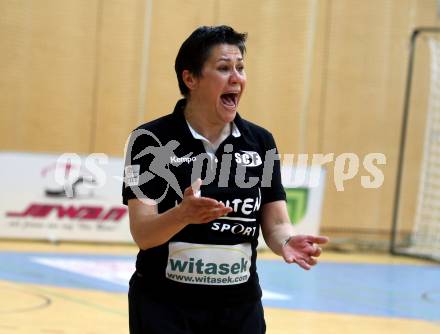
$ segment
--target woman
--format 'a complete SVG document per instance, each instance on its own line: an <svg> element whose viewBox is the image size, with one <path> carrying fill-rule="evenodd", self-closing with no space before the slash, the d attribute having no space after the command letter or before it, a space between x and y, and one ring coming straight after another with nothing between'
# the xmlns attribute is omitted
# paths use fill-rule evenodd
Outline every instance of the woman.
<svg viewBox="0 0 440 334"><path fill-rule="evenodd" d="M294 236L286 208L285 195L281 182L279 162L276 158L276 147L272 135L266 130L243 119L236 112L246 84L243 58L246 36L226 26L212 27L201 27L194 31L182 45L176 58L175 68L180 90L185 99L178 101L173 113L143 125L132 133L127 150L123 195L123 200L129 209L131 234L140 249L137 259L136 270L130 282L129 299L130 333L265 333L265 323L261 300L261 292L256 271L256 249L260 225L267 245L288 263L296 263L306 270L316 264L321 251L318 245L329 241L326 237Z"/></svg>

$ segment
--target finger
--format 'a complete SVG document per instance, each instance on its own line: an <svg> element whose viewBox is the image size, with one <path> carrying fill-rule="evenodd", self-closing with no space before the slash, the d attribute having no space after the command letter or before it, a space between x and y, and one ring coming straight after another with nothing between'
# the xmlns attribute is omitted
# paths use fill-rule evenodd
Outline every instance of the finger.
<svg viewBox="0 0 440 334"><path fill-rule="evenodd" d="M197 178L191 186L194 196L199 197L200 197L200 188L202 184L202 180L199 178Z"/></svg>
<svg viewBox="0 0 440 334"><path fill-rule="evenodd" d="M311 266L315 266L318 262L316 258L312 257L311 257L307 260L305 261Z"/></svg>
<svg viewBox="0 0 440 334"><path fill-rule="evenodd" d="M295 261L300 267L306 270L310 270L311 268L311 266L303 259L299 259Z"/></svg>
<svg viewBox="0 0 440 334"><path fill-rule="evenodd" d="M190 196L196 197L200 197L200 191L198 192L194 192L194 190L192 186L190 186L186 188L184 192L184 197L192 197Z"/></svg>
<svg viewBox="0 0 440 334"><path fill-rule="evenodd" d="M223 203L210 198L202 197L194 200L194 201L200 209L213 210L221 210L223 213L223 215L231 212L234 210L230 207L226 207Z"/></svg>
<svg viewBox="0 0 440 334"><path fill-rule="evenodd" d="M292 257L284 257L285 262L291 264L291 263L295 263L295 259Z"/></svg>
<svg viewBox="0 0 440 334"><path fill-rule="evenodd" d="M309 254L310 256L319 257L321 255L322 251L321 247L320 247L316 245L314 245L312 250L311 250Z"/></svg>
<svg viewBox="0 0 440 334"><path fill-rule="evenodd" d="M218 208L219 213L220 215L219 217L226 215L234 210L231 209L233 208L228 207L224 207L222 208Z"/></svg>
<svg viewBox="0 0 440 334"><path fill-rule="evenodd" d="M196 205L202 207L206 206L221 207L222 204L216 200L212 198L206 197L195 197L192 202Z"/></svg>
<svg viewBox="0 0 440 334"><path fill-rule="evenodd" d="M193 194L193 190L191 186L187 187L184 191L184 197L192 196Z"/></svg>
<svg viewBox="0 0 440 334"><path fill-rule="evenodd" d="M306 236L306 241L310 243L323 244L325 244L329 242L329 238L325 236L313 236L310 235Z"/></svg>
<svg viewBox="0 0 440 334"><path fill-rule="evenodd" d="M224 208L218 208L211 210L211 211L207 217L209 220L210 221L214 220L221 217L225 215L231 211L230 208L226 207Z"/></svg>
<svg viewBox="0 0 440 334"><path fill-rule="evenodd" d="M184 196L193 196L200 197L200 187L202 183L201 179L199 178L198 178L190 185L192 186L187 187L184 192Z"/></svg>
<svg viewBox="0 0 440 334"><path fill-rule="evenodd" d="M304 260L304 262L311 266L313 266L317 264L317 259L315 257L309 256L304 256L300 258L302 259L300 260Z"/></svg>
<svg viewBox="0 0 440 334"><path fill-rule="evenodd" d="M227 208L223 209L217 209L217 211L215 213L215 218L213 219L216 219L227 216L231 211L227 210Z"/></svg>

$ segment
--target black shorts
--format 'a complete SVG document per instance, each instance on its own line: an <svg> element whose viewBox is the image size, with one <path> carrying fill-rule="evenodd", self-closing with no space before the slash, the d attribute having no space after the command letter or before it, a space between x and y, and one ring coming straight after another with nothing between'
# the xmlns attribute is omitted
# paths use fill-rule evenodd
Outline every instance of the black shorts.
<svg viewBox="0 0 440 334"><path fill-rule="evenodd" d="M218 334L264 334L266 331L263 308L260 300L255 302L230 305L226 307L213 305L207 306L193 306L162 302L149 296L144 292L139 277L138 279L135 273L130 281L130 285L128 297L129 301L129 320L130 334Z"/></svg>

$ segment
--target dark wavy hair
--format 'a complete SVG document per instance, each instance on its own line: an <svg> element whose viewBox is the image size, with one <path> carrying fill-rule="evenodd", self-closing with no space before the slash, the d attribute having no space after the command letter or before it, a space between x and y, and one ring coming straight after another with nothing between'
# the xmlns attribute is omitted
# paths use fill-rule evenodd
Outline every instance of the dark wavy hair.
<svg viewBox="0 0 440 334"><path fill-rule="evenodd" d="M183 96L188 96L189 90L183 80L182 74L184 70L187 70L197 77L201 75L202 69L205 62L209 58L211 49L215 46L221 44L228 44L237 46L242 54L243 56L246 50L245 43L247 37L247 33L239 33L229 26L222 25L220 26L202 26L196 29L182 44L176 57L175 64L175 70L180 91Z"/></svg>

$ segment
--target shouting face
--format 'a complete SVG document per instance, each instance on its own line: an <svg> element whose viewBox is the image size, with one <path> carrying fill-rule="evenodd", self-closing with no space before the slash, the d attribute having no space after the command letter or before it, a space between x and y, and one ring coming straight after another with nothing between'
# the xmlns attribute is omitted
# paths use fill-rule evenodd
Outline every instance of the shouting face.
<svg viewBox="0 0 440 334"><path fill-rule="evenodd" d="M246 76L244 70L243 56L237 46L226 44L220 44L213 47L210 52L210 55L204 64L201 75L197 77L190 75L190 79L187 83L190 90L190 99L202 108L207 119L210 123L223 124L231 122L235 117L239 101L245 87L246 81Z"/></svg>

